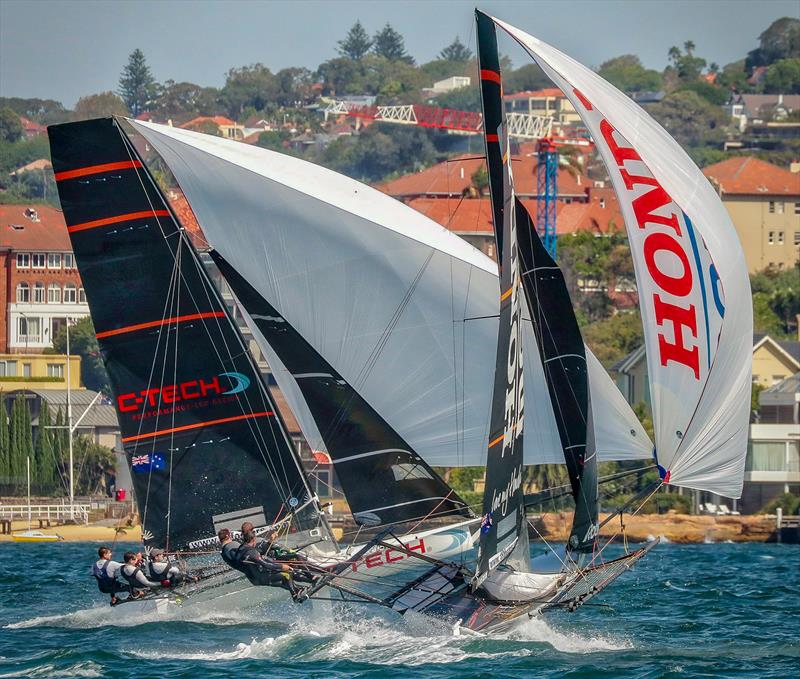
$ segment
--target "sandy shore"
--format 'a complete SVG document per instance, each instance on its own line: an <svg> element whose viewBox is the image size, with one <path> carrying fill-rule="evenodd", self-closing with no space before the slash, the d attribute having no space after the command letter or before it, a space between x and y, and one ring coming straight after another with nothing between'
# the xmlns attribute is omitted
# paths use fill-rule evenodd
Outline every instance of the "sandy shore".
<svg viewBox="0 0 800 679"><path fill-rule="evenodd" d="M641 515L624 517L625 530L628 540L635 542L643 542L658 536L664 537L671 542L682 543L724 542L729 540L735 542L767 542L775 532L775 518L760 515L715 517L668 513L663 515ZM43 529L44 533L60 535L69 542L111 542L116 540L137 542L141 540L141 526L125 526L118 529L116 525L99 524L79 525L62 525ZM545 539L560 542L567 541L572 520L572 513L547 513L534 522L537 529ZM621 536L619 519L614 519L600 531L603 537ZM27 530L27 522L15 520L13 527L14 532ZM0 535L0 542L12 541L11 535ZM341 528L336 527L334 531L341 532Z"/></svg>
<svg viewBox="0 0 800 679"><path fill-rule="evenodd" d="M661 515L624 515L625 534L631 542L644 542L653 537L663 537L673 543L734 542L767 542L775 531L775 518L761 515L743 516L699 516L671 513ZM535 523L537 530L548 540L563 542L568 538L572 519L572 513L544 514L539 521ZM601 537L621 536L620 520L616 518L601 529ZM601 520L607 515L601 515Z"/></svg>
<svg viewBox="0 0 800 679"><path fill-rule="evenodd" d="M113 542L115 538L119 541L130 541L137 542L141 540L141 526L135 526L131 527L127 526L117 529L116 525L89 524L85 525L60 525L42 529L43 533L60 535L67 542ZM27 521L13 521L12 526L12 532L20 532L28 529ZM3 534L0 538L0 542L12 542L12 536ZM38 522L34 522L32 530L37 530Z"/></svg>

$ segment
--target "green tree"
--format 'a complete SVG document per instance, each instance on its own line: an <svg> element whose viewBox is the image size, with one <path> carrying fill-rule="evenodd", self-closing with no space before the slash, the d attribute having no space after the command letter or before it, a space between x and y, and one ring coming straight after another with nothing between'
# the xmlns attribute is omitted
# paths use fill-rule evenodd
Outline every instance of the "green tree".
<svg viewBox="0 0 800 679"><path fill-rule="evenodd" d="M252 107L257 111L261 111L276 103L279 92L279 83L276 77L267 67L260 63L238 68L233 68L228 71L225 84L221 91L221 97L225 104L229 115L235 118L239 117L245 108Z"/></svg>
<svg viewBox="0 0 800 679"><path fill-rule="evenodd" d="M403 61L412 65L414 60L406 51L402 35L398 32L388 23L374 35L372 49L376 55L384 58L390 61Z"/></svg>
<svg viewBox="0 0 800 679"><path fill-rule="evenodd" d="M748 81L748 72L746 71L745 58L731 63L724 66L718 76L716 82L722 88L729 91L732 90L741 93L745 93L751 91L752 87Z"/></svg>
<svg viewBox="0 0 800 679"><path fill-rule="evenodd" d="M314 94L312 89L314 82L314 77L311 71L305 68L291 67L278 71L275 76L278 83L279 89L277 97L277 103L282 106L301 106L311 102L314 98Z"/></svg>
<svg viewBox="0 0 800 679"><path fill-rule="evenodd" d="M24 129L19 116L12 108L5 106L0 111L0 139L9 142L15 142L22 138Z"/></svg>
<svg viewBox="0 0 800 679"><path fill-rule="evenodd" d="M70 329L70 354L81 356L82 374L82 379L87 388L97 391L110 392L108 376L103 363L91 318L87 316L77 321ZM64 325L53 339L54 350L58 353L66 353L66 329Z"/></svg>
<svg viewBox="0 0 800 679"><path fill-rule="evenodd" d="M775 21L759 36L760 46L747 54L746 67L748 72L757 66L766 66L783 59L800 57L800 21L796 18L784 17Z"/></svg>
<svg viewBox="0 0 800 679"><path fill-rule="evenodd" d="M644 340L641 319L638 312L620 313L612 317L594 322L582 328L583 339L603 365L607 368L640 346Z"/></svg>
<svg viewBox="0 0 800 679"><path fill-rule="evenodd" d="M176 118L185 122L191 118L200 115L211 115L217 112L219 104L220 91L212 87L204 87L188 82L176 82L168 79L164 84L158 96L153 102L151 109L160 116L166 118Z"/></svg>
<svg viewBox="0 0 800 679"><path fill-rule="evenodd" d="M552 87L552 83L537 64L533 63L524 65L517 69L507 71L503 76L504 88L510 93L524 91L533 91L544 88Z"/></svg>
<svg viewBox="0 0 800 679"><path fill-rule="evenodd" d="M82 435L75 438L73 442L75 490L77 494L86 495L94 495L100 493L104 487L104 479L106 471L115 467L115 458L111 449L94 442L87 436Z"/></svg>
<svg viewBox="0 0 800 679"><path fill-rule="evenodd" d="M52 425L49 406L46 400L42 398L38 424L38 429L34 448L35 452L36 482L40 493L52 493L56 487L56 461L53 448L53 430L49 428Z"/></svg>
<svg viewBox="0 0 800 679"><path fill-rule="evenodd" d="M152 102L158 96L158 87L147 64L143 52L137 48L129 55L129 59L120 76L118 92L132 114L136 116L149 108Z"/></svg>
<svg viewBox="0 0 800 679"><path fill-rule="evenodd" d="M695 80L681 84L676 91L693 91L708 102L716 106L722 106L729 100L730 93L723 88L703 80Z"/></svg>
<svg viewBox="0 0 800 679"><path fill-rule="evenodd" d="M672 46L668 52L668 56L671 63L672 70L680 81L692 81L698 79L703 69L706 65L706 60L698 57L694 57L693 51L695 46L692 41L687 41L684 45L686 51L682 53L679 48Z"/></svg>
<svg viewBox="0 0 800 679"><path fill-rule="evenodd" d="M720 107L713 105L693 91L679 91L668 95L661 102L651 105L648 109L651 114L684 148L719 143L724 139L726 127L728 121Z"/></svg>
<svg viewBox="0 0 800 679"><path fill-rule="evenodd" d="M373 43L360 21L357 21L350 29L346 37L342 40L338 41L338 51L341 56L357 61L364 57L369 51Z"/></svg>
<svg viewBox="0 0 800 679"><path fill-rule="evenodd" d="M471 50L461 42L458 36L456 36L452 43L443 49L439 54L439 59L444 61L459 62L467 62L472 58L473 54Z"/></svg>
<svg viewBox="0 0 800 679"><path fill-rule="evenodd" d="M10 462L9 479L15 494L24 494L26 490L26 475L27 461L29 457L33 459L33 450L30 413L25 397L21 394L16 395L12 409L9 438L10 438Z"/></svg>
<svg viewBox="0 0 800 679"><path fill-rule="evenodd" d="M480 111L480 89L477 87L463 87L441 94L436 97L436 105L445 108L469 111Z"/></svg>
<svg viewBox="0 0 800 679"><path fill-rule="evenodd" d="M128 109L122 99L111 91L81 97L75 105L74 119L80 120L117 115L123 116L128 115Z"/></svg>
<svg viewBox="0 0 800 679"><path fill-rule="evenodd" d="M800 94L800 58L787 58L775 62L767 68L764 85L764 91L769 93Z"/></svg>
<svg viewBox="0 0 800 679"><path fill-rule="evenodd" d="M10 474L10 440L9 435L8 412L6 406L6 401L5 396L0 390L0 488L4 488L8 485L8 481Z"/></svg>
<svg viewBox="0 0 800 679"><path fill-rule="evenodd" d="M775 339L787 339L797 336L797 315L800 311L800 261L791 269L783 271L768 269L751 275L751 286L753 299L754 329L769 334Z"/></svg>
<svg viewBox="0 0 800 679"><path fill-rule="evenodd" d="M600 65L598 74L624 92L659 91L663 84L663 78L657 71L645 69L637 55L623 55L609 60Z"/></svg>
<svg viewBox="0 0 800 679"><path fill-rule="evenodd" d="M64 107L62 103L54 100L33 98L5 97L0 97L0 108L9 107L18 115L26 117L39 123L45 125L67 122L70 116L70 112Z"/></svg>

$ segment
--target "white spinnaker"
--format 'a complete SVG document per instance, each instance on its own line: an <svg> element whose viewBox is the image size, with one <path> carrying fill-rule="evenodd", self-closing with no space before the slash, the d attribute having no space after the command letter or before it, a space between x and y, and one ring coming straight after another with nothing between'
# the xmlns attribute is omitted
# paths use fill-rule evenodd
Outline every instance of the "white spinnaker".
<svg viewBox="0 0 800 679"><path fill-rule="evenodd" d="M469 244L416 211L363 184L305 161L237 142L170 127L130 121L168 164L185 194L209 243L249 281L309 342L431 465L464 466L485 464L498 320L496 264ZM528 464L563 463L563 455L532 329L529 322L525 324L526 390L532 406L526 414L525 460ZM602 447L602 459L637 459L650 457L650 449L628 432L640 426L632 412L612 408L606 421L619 423ZM279 367L274 374L312 447L325 450L291 375ZM611 403L616 388L602 368L591 398ZM275 355L252 323L255 337L269 358Z"/></svg>
<svg viewBox="0 0 800 679"><path fill-rule="evenodd" d="M639 106L592 71L551 46L495 18L495 22L521 44L574 105L592 135L612 178L627 228L637 278L648 359L658 461L667 482L738 498L741 494L747 442L751 376L752 318L750 287L743 251L731 220L712 186L674 139Z"/></svg>

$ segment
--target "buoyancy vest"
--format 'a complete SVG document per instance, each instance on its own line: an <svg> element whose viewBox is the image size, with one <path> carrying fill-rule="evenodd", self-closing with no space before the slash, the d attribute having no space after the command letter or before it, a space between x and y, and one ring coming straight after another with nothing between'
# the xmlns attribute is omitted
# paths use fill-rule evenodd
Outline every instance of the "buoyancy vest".
<svg viewBox="0 0 800 679"><path fill-rule="evenodd" d="M243 568L237 557L239 551L241 547L240 542L232 541L225 544L222 548L221 553L221 557L226 564L232 568L244 572Z"/></svg>
<svg viewBox="0 0 800 679"><path fill-rule="evenodd" d="M93 564L92 571L93 576L97 579L99 590L103 593L114 593L117 582L115 578L110 576L108 572L109 561L107 559L100 568L96 563Z"/></svg>
<svg viewBox="0 0 800 679"><path fill-rule="evenodd" d="M120 570L120 572L125 579L127 581L132 592L137 589L145 589L147 587L138 582L136 578L137 574L142 573L141 567L134 567L133 573L128 574L125 569L131 564L124 564Z"/></svg>

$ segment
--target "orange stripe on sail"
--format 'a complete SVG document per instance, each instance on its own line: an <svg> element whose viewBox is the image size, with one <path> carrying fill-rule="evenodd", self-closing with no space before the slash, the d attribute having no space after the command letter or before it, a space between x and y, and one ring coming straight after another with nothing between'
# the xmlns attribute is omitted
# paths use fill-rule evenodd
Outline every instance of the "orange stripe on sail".
<svg viewBox="0 0 800 679"><path fill-rule="evenodd" d="M186 315L132 325L97 333L96 336L99 339L141 330L158 327L175 323L218 317L224 317L224 312L219 311L208 312Z"/></svg>
<svg viewBox="0 0 800 679"><path fill-rule="evenodd" d="M122 443L137 441L174 433L196 429L219 424L261 417L273 416L275 414L271 411L264 411L256 413L246 414L213 420L161 430L153 432L122 438Z"/></svg>
<svg viewBox="0 0 800 679"><path fill-rule="evenodd" d="M55 180L60 181L109 172L128 169L141 168L143 164L138 160L129 160L84 167L67 171L63 171L55 174Z"/></svg>
<svg viewBox="0 0 800 679"><path fill-rule="evenodd" d="M501 295L500 299L501 303L503 301L511 295L514 286L512 285L510 288Z"/></svg>
<svg viewBox="0 0 800 679"><path fill-rule="evenodd" d="M499 436L489 443L488 447L490 448L494 446L502 441L504 437L504 434L499 435Z"/></svg>
<svg viewBox="0 0 800 679"><path fill-rule="evenodd" d="M68 232L72 233L97 228L108 225L152 217L167 217L171 215L168 210L146 210L144 211L134 212L82 223L68 227Z"/></svg>

